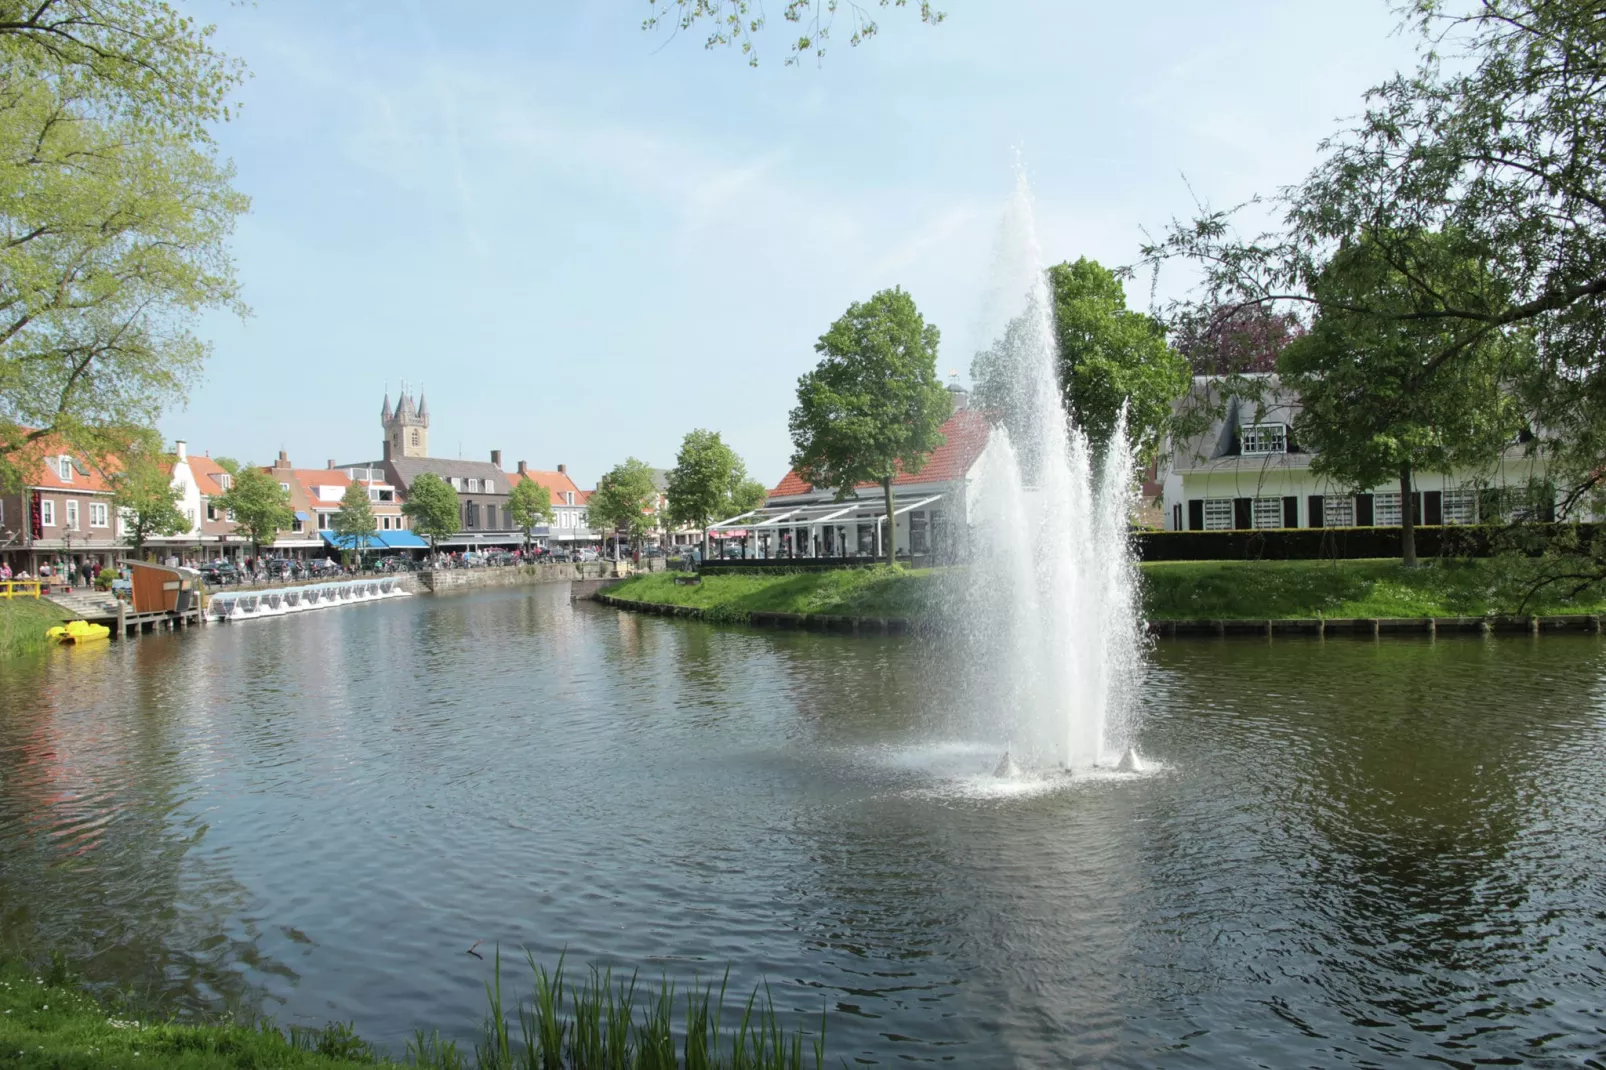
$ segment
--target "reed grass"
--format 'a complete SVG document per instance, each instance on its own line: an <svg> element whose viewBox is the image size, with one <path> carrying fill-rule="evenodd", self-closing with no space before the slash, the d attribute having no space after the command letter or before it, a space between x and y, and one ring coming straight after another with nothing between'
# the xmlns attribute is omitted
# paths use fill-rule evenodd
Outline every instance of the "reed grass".
<svg viewBox="0 0 1606 1070"><path fill-rule="evenodd" d="M567 972L564 956L551 971L525 953L535 982L528 998L507 1003L503 988L501 954L496 953L492 980L486 986L489 1009L484 1039L475 1049L478 1070L799 1070L824 1068L825 1022L823 1008L819 1029L809 1038L803 1030L788 1031L783 1025L767 986L755 989L742 1006L740 1018L728 1027L723 1018L728 995L729 969L718 984L692 985L679 993L674 982L664 977L655 991L641 992L638 971L617 979L611 969L593 965L577 981ZM425 1064L422 1046L410 1052L417 1064L455 1070L465 1064L446 1060Z"/></svg>

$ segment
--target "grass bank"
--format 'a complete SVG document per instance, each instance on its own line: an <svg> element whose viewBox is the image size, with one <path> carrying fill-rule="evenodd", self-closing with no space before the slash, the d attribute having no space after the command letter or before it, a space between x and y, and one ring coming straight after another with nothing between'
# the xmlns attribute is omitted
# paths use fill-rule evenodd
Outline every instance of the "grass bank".
<svg viewBox="0 0 1606 1070"><path fill-rule="evenodd" d="M1533 566L1497 558L1462 561L1433 561L1410 570L1391 560L1236 562L1165 562L1142 565L1143 613L1150 620L1304 618L1419 618L1524 613L1553 614L1606 612L1606 592L1598 587L1568 598L1565 585L1549 589L1522 606ZM754 611L920 619L931 612L938 572L877 569L783 574L710 574L697 586L677 586L671 573L635 576L607 589L610 596L645 602L698 607L712 620L741 621Z"/></svg>
<svg viewBox="0 0 1606 1070"><path fill-rule="evenodd" d="M819 1070L824 1064L824 1025L809 1035L784 1029L772 1004L757 991L743 1004L727 1008L725 985L692 987L678 995L672 983L638 990L635 976L619 979L595 968L577 978L566 973L561 959L553 972L529 960L535 987L528 997L504 1004L500 955L487 988L488 1008L482 1040L467 1051L433 1033L418 1032L399 1061L385 1058L347 1026L282 1032L271 1024L183 1024L139 1019L133 1012L107 1005L85 991L60 964L33 970L14 960L0 961L0 1065L28 1070L267 1070L340 1070L357 1067L416 1067L425 1070L749 1070Z"/></svg>
<svg viewBox="0 0 1606 1070"><path fill-rule="evenodd" d="M17 597L0 600L0 659L41 649L47 645L46 630L68 619L64 611L49 600Z"/></svg>
<svg viewBox="0 0 1606 1070"><path fill-rule="evenodd" d="M1597 587L1569 599L1567 585L1549 587L1523 605L1535 568L1529 561L1496 559L1434 560L1408 570L1394 560L1235 562L1169 562L1144 565L1144 603L1150 620L1297 618L1374 618L1477 617L1521 612L1538 615L1606 612L1606 592Z"/></svg>
<svg viewBox="0 0 1606 1070"><path fill-rule="evenodd" d="M674 572L638 574L606 589L608 594L621 598L657 604L690 606L703 610L707 619L730 622L745 621L752 612L774 612L875 617L917 617L927 612L935 571L876 568L772 574L723 573L706 575L699 585L676 585Z"/></svg>

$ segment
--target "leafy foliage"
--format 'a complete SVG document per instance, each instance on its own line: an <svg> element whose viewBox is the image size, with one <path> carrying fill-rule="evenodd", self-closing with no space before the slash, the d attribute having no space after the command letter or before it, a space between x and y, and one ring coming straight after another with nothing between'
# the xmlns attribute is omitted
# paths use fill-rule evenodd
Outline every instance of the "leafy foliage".
<svg viewBox="0 0 1606 1070"><path fill-rule="evenodd" d="M1472 292L1440 292L1431 279L1402 275L1410 300L1391 290L1384 304L1349 310L1439 322L1441 336L1414 378L1420 384L1446 366L1476 356L1483 342L1518 325L1531 333L1539 356L1528 379L1510 386L1519 389L1548 460L1577 486L1597 486L1606 449L1606 116L1606 61L1599 4L1580 0L1485 0L1462 7L1439 0L1416 0L1410 5L1423 32L1420 67L1371 89L1367 111L1355 126L1326 143L1324 159L1305 181L1276 198L1283 225L1247 238L1235 231L1236 209L1210 211L1178 224L1144 251L1151 265L1182 257L1203 270L1204 297L1192 306L1328 309L1333 299L1317 287L1327 264L1342 245L1381 236L1407 247L1420 235L1453 234L1463 254L1498 279L1506 299L1493 306Z"/></svg>
<svg viewBox="0 0 1606 1070"><path fill-rule="evenodd" d="M1279 365L1287 383L1297 389L1304 404L1296 428L1300 441L1316 450L1311 470L1361 492L1418 469L1479 471L1493 465L1525 425L1520 405L1504 385L1525 373L1531 349L1521 331L1492 332L1434 375L1424 377L1422 368L1442 350L1450 332L1438 317L1411 318L1410 311L1420 306L1419 280L1468 307L1500 308L1506 298L1499 283L1450 236L1421 236L1402 242L1385 235L1348 244L1333 259L1312 287L1323 307L1309 333L1286 347Z"/></svg>
<svg viewBox="0 0 1606 1070"><path fill-rule="evenodd" d="M125 540L138 558L149 538L178 535L191 529L193 523L178 506L184 492L173 484L167 461L147 436L121 451L119 468L108 475L107 481L112 490L112 509L121 516Z"/></svg>
<svg viewBox="0 0 1606 1070"><path fill-rule="evenodd" d="M952 401L935 372L940 331L925 321L908 292L896 288L875 293L868 301L853 303L814 346L822 358L814 370L799 378L798 403L790 413L789 424L794 444L792 467L810 484L834 489L839 501L854 496L857 485L873 481L882 485L890 526L892 513L892 482L899 471L918 474L930 453L946 440L939 429L952 413ZM893 560L893 539L883 539L889 563Z"/></svg>
<svg viewBox="0 0 1606 1070"><path fill-rule="evenodd" d="M1297 315L1289 311L1274 311L1258 305L1238 306L1215 305L1184 311L1174 326L1173 343L1196 375L1227 376L1274 372L1278 358L1288 344L1303 334L1305 329Z"/></svg>
<svg viewBox="0 0 1606 1070"><path fill-rule="evenodd" d="M761 506L767 497L765 485L748 478L744 462L722 439L719 433L698 429L686 434L667 483L668 519L672 526L688 525L702 529L724 517L738 515Z"/></svg>
<svg viewBox="0 0 1606 1070"><path fill-rule="evenodd" d="M757 0L647 0L651 14L643 21L643 30L669 29L673 32L707 28L705 48L738 47L751 66L759 65L755 39L768 22L762 3ZM796 65L802 57L812 52L817 60L823 59L839 8L839 0L784 0L783 19L797 28L798 36L791 46L785 65ZM846 13L851 20L849 44L855 47L879 33L879 26L864 7L849 0ZM917 8L921 22L934 26L943 21L946 13L936 10L929 0L918 0ZM908 0L876 0L880 8L908 6Z"/></svg>
<svg viewBox="0 0 1606 1070"><path fill-rule="evenodd" d="M426 472L418 476L411 485L401 511L410 519L413 530L429 540L433 549L438 539L451 536L459 530L461 514L458 494L444 479L433 473Z"/></svg>
<svg viewBox="0 0 1606 1070"><path fill-rule="evenodd" d="M508 509L515 525L524 530L526 547L530 540L530 529L543 521L550 524L554 517L550 489L529 478L523 478L510 492Z"/></svg>
<svg viewBox="0 0 1606 1070"><path fill-rule="evenodd" d="M349 538L359 558L368 549L377 526L368 489L363 483L352 479L342 497L341 505L330 520L331 526L336 535Z"/></svg>
<svg viewBox="0 0 1606 1070"><path fill-rule="evenodd" d="M0 11L0 289L0 484L14 486L36 442L50 435L95 458L105 458L126 442L131 429L152 424L165 406L182 397L198 373L209 346L189 329L206 309L244 310L224 243L248 201L230 188L232 169L218 158L204 127L225 112L224 99L239 71L207 46L208 34L164 4L130 0L42 0Z"/></svg>
<svg viewBox="0 0 1606 1070"><path fill-rule="evenodd" d="M590 525L610 533L623 530L632 542L639 540L653 530L658 499L658 490L653 480L651 467L633 456L605 473L586 504Z"/></svg>
<svg viewBox="0 0 1606 1070"><path fill-rule="evenodd" d="M1190 377L1186 360L1166 344L1164 328L1151 317L1128 309L1121 277L1091 260L1084 258L1048 269L1055 346L1065 406L1073 419L1096 446L1108 441L1125 405L1129 435L1142 454L1151 455L1171 425L1172 403L1186 391ZM1027 381L1020 362L1031 358L1036 310L1029 310L1009 325L1004 336L975 358L972 367L978 405L998 415L1009 428L1026 408L1018 394ZM1016 442L1026 438L1016 432Z"/></svg>
<svg viewBox="0 0 1606 1070"><path fill-rule="evenodd" d="M291 506L288 493L266 470L248 464L240 468L233 476L229 490L214 501L218 506L233 512L237 529L246 535L253 544L254 553L259 556L263 542L271 544L280 530L289 529L294 520L294 512Z"/></svg>

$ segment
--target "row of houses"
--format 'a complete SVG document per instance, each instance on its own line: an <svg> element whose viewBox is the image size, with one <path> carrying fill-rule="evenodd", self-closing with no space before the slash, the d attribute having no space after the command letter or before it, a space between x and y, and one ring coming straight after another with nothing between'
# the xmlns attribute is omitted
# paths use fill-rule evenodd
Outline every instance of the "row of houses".
<svg viewBox="0 0 1606 1070"><path fill-rule="evenodd" d="M294 519L263 552L285 557L321 557L331 551L334 518L352 482L366 488L376 523L375 546L418 551L428 545L411 530L402 508L413 482L426 472L442 477L459 493L461 530L437 544L443 550L462 551L522 546L526 532L513 524L507 499L519 481L533 480L551 491L554 520L530 533L541 544L556 548L599 541L586 524L586 492L578 487L562 463L553 470L534 470L521 460L512 471L503 471L500 451L491 451L488 462L429 457L427 401L405 394L394 408L387 394L380 417L385 436L379 458L343 463L330 459L322 468L297 468L284 450L264 468L288 495ZM112 490L102 469L58 443L47 444L41 463L17 492L0 497L0 561L36 575L41 564L110 566L127 551L127 526L112 504ZM195 454L180 440L168 459L180 509L190 522L188 531L146 541L151 553L190 562L241 558L251 552L248 541L218 501L230 488L232 476L206 452Z"/></svg>
<svg viewBox="0 0 1606 1070"><path fill-rule="evenodd" d="M1417 472L1410 497L1403 502L1398 482L1362 490L1338 485L1312 471L1313 454L1295 439L1300 400L1272 374L1262 375L1252 397L1227 393L1225 379L1198 376L1181 405L1206 405L1218 414L1208 428L1193 439L1165 444L1162 461L1147 471L1135 520L1144 526L1182 531L1370 526L1398 526L1407 506L1417 524L1471 524L1519 514L1542 520L1555 518L1554 490L1547 483L1545 458L1524 442L1513 443L1495 463L1479 471ZM864 557L881 554L879 530L886 516L879 485L861 484L854 499L841 502L830 488L813 487L792 471L771 492L764 510L717 527L754 536L763 556ZM954 413L942 428L946 440L917 474L899 473L894 482L896 552L939 560L956 549L954 519L967 517L967 489L989 440L990 421L969 406L967 392L953 384Z"/></svg>

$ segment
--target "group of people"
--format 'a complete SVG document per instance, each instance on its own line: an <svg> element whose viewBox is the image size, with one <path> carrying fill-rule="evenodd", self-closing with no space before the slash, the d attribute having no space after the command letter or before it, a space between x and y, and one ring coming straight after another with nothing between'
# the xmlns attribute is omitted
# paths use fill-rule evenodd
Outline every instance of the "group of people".
<svg viewBox="0 0 1606 1070"><path fill-rule="evenodd" d="M24 568L13 573L9 563L0 563L0 582L38 580L45 582L64 582L72 585L93 586L98 581L102 568L98 561L85 559L75 567L63 562L55 564L47 561L40 564L37 576L33 576Z"/></svg>

